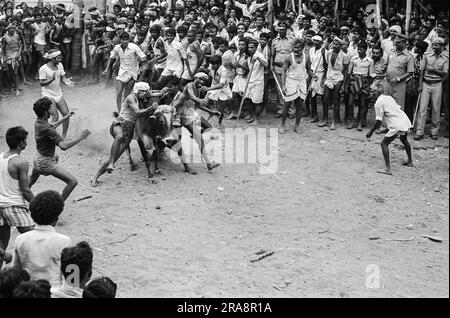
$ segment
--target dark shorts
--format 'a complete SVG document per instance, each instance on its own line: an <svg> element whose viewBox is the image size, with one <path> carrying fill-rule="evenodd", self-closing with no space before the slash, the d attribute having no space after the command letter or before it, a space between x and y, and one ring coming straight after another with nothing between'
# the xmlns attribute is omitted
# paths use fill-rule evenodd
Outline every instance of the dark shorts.
<svg viewBox="0 0 450 318"><path fill-rule="evenodd" d="M134 137L135 123L128 121L119 116L115 119L113 121L110 127L110 133L113 138L114 138L114 134L113 132L115 127L117 126L121 126L124 138L127 143L130 143Z"/></svg>

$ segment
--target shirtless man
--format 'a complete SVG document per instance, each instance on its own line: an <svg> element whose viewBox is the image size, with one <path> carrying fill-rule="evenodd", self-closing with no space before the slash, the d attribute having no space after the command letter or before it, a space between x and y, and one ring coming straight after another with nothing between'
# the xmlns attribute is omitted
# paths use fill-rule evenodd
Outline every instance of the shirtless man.
<svg viewBox="0 0 450 318"><path fill-rule="evenodd" d="M134 84L133 91L123 102L120 113L116 117L110 127L110 133L114 139L111 149L109 159L102 164L95 176L91 181L91 185L95 187L99 185L98 178L106 172L110 174L114 169L114 163L118 160L125 150L129 149L129 145L133 138L136 122L138 117L147 115L154 111L154 107L144 108L140 107L147 97L150 90L149 84L145 82L138 82ZM151 97L160 96L166 93L167 89L163 89L165 90L150 92Z"/></svg>
<svg viewBox="0 0 450 318"><path fill-rule="evenodd" d="M18 34L14 25L10 24L6 29L7 31L3 37L1 44L3 48L3 57L6 62L7 68L7 72L9 75L11 81L12 78L16 92L16 96L20 95L20 88L18 83L18 79L19 63L21 55L22 48L22 44Z"/></svg>
<svg viewBox="0 0 450 318"><path fill-rule="evenodd" d="M208 78L207 74L201 72L194 75L194 82L188 84L184 87L183 91L178 94L173 101L173 105L176 109L178 114L180 114L181 124L184 127L190 132L193 138L199 146L201 154L207 165L208 170L212 170L220 165L217 163L211 162L204 148L204 141L201 134L206 130L211 128L211 125L202 117L196 112L195 108L196 106L200 109L205 111L212 115L220 116L222 114L218 111L212 111L207 107L208 101L199 98L200 90L205 85ZM179 135L181 139L181 132Z"/></svg>
<svg viewBox="0 0 450 318"><path fill-rule="evenodd" d="M60 84L61 81L71 88L75 84L69 79L65 77L65 73L63 65L61 64L62 58L61 52L57 50L51 50L44 56L50 61L39 68L39 78L42 91L42 97L48 97L52 102L50 113L53 121L57 122L59 117L58 110L59 110L64 118L69 114L69 109L67 103L64 99ZM68 118L63 123L62 138L65 139L68 131L70 118Z"/></svg>

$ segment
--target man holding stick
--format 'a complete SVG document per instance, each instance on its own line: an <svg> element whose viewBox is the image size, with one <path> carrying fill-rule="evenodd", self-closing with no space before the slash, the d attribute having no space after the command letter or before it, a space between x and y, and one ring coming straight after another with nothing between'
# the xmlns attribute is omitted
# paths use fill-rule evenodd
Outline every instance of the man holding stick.
<svg viewBox="0 0 450 318"><path fill-rule="evenodd" d="M247 121L248 124L252 123L257 124L257 120L259 120L260 115L262 111L262 106L264 95L264 68L268 66L268 62L265 58L262 53L258 52L257 48L259 44L257 40L251 39L248 45L248 50L249 56L247 62L249 66L252 71L249 74L247 91L244 94L244 102L247 102L248 108L250 111L250 117Z"/></svg>
<svg viewBox="0 0 450 318"><path fill-rule="evenodd" d="M309 102L311 106L311 118L310 123L315 123L319 121L317 110L317 95L320 95L323 100L325 75L327 67L325 60L325 48L322 48L323 40L321 36L315 35L312 39L314 46L310 50L309 54L311 65L311 67L314 71L311 81L309 85L307 103Z"/></svg>

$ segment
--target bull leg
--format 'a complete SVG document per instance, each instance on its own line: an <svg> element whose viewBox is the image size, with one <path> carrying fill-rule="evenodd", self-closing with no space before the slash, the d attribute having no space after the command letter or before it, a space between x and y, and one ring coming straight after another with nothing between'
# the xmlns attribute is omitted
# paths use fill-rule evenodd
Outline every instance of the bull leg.
<svg viewBox="0 0 450 318"><path fill-rule="evenodd" d="M153 183L153 180L154 174L152 171L151 167L151 163L148 152L141 138L138 138L137 143L138 141L138 144L141 154L143 157L148 174L148 180Z"/></svg>
<svg viewBox="0 0 450 318"><path fill-rule="evenodd" d="M153 151L152 158L153 163L154 161L154 173L160 175L161 175L161 173L159 169L158 168L158 149L156 146Z"/></svg>

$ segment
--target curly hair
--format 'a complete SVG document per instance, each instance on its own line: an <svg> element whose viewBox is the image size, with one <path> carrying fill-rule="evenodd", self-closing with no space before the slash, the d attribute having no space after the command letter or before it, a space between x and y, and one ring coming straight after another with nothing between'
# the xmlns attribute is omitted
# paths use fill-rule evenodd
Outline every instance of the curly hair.
<svg viewBox="0 0 450 318"><path fill-rule="evenodd" d="M51 291L50 293L51 286L49 282L45 280L40 279L35 281L27 281L21 282L13 292L13 298L51 298Z"/></svg>
<svg viewBox="0 0 450 318"><path fill-rule="evenodd" d="M52 101L47 97L41 97L43 98L39 98L33 105L33 109L37 117L39 117L43 116L45 112L50 110L52 103Z"/></svg>
<svg viewBox="0 0 450 318"><path fill-rule="evenodd" d="M12 298L14 289L22 282L30 281L30 277L27 271L21 268L17 267L10 267L0 271L0 298Z"/></svg>
<svg viewBox="0 0 450 318"><path fill-rule="evenodd" d="M101 277L92 280L85 288L83 291L82 298L115 298L116 296L117 285L108 277Z"/></svg>
<svg viewBox="0 0 450 318"><path fill-rule="evenodd" d="M64 208L64 201L61 195L55 191L50 190L39 193L31 202L29 207L33 221L39 225L49 225L53 223L60 215Z"/></svg>
<svg viewBox="0 0 450 318"><path fill-rule="evenodd" d="M61 271L65 279L71 272L66 267L70 265L74 265L78 266L80 278L80 280L84 278L88 275L90 277L92 269L93 257L93 253L89 243L85 241L80 241L76 246L72 247L68 247L63 249L61 255Z"/></svg>

